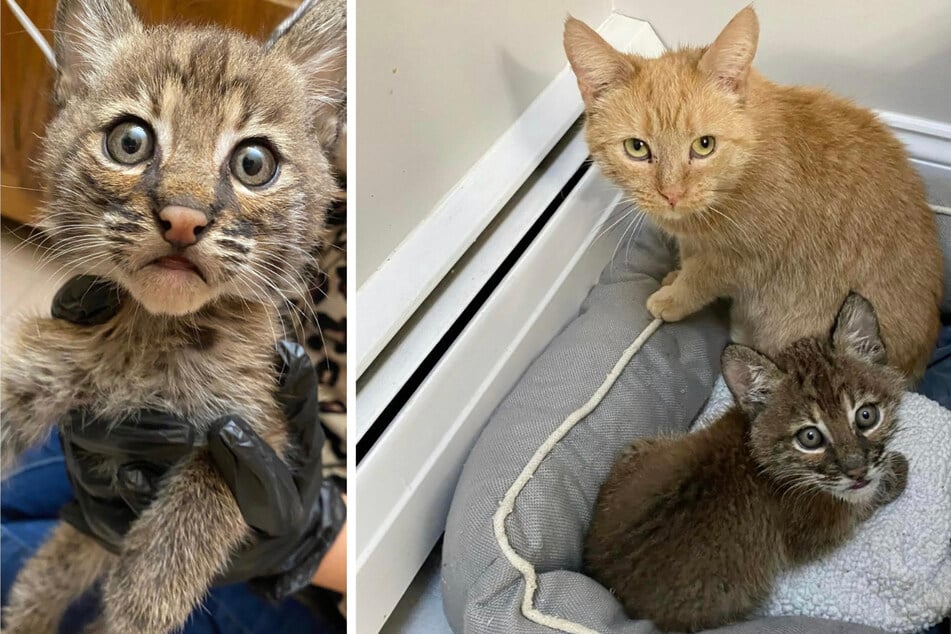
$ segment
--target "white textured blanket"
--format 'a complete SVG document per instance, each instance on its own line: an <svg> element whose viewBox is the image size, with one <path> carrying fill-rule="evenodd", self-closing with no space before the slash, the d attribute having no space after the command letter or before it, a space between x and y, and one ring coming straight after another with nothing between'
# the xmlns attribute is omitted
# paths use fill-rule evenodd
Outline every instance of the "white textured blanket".
<svg viewBox="0 0 951 634"><path fill-rule="evenodd" d="M901 429L890 446L906 455L910 464L907 490L891 504L878 510L870 520L861 526L852 540L823 560L787 572L778 580L772 596L762 610L763 616L800 615L854 622L901 633L919 632L951 613L951 412L923 396L908 393L900 407ZM732 404L732 398L721 377L716 384L710 400L694 428L708 424Z"/></svg>

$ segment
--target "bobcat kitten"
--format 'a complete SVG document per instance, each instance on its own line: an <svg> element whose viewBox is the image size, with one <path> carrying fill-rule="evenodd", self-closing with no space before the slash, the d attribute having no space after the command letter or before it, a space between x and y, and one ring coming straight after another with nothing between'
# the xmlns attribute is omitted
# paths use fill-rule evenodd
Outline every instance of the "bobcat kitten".
<svg viewBox="0 0 951 634"><path fill-rule="evenodd" d="M344 0L307 0L264 44L219 28L144 26L125 0L59 0L55 21L56 101L61 108L47 130L42 160L47 202L40 225L58 252L79 272L103 276L117 283L126 297L118 314L102 325L84 327L49 318L28 321L5 351L2 376L2 466L6 471L19 453L47 436L53 424L71 410L83 409L91 416L118 421L146 408L165 411L192 422L200 433L223 415L240 415L282 456L293 450L275 391L279 383L273 350L280 334L279 306L305 291L323 231L325 210L339 194L329 159L344 115L346 13ZM103 577L103 613L91 629L116 634L163 634L181 626L235 551L252 536L228 487L201 449L167 473L155 501L131 526L118 557L63 522L17 576L3 619L8 634L53 634L67 606ZM101 466L114 475L117 464Z"/></svg>
<svg viewBox="0 0 951 634"><path fill-rule="evenodd" d="M933 214L926 202L923 188L901 145L873 113L819 89L775 85L750 68L760 32L753 8L741 10L710 46L671 51L654 60L619 53L579 20L568 19L563 41L586 106L588 145L599 166L661 229L678 239L681 265L647 301L650 313L667 321L678 321L719 297L732 298L734 339L773 355L797 339L828 333L837 310L851 289L861 293L877 308L891 361L912 380L923 373L938 333L943 264Z"/></svg>
<svg viewBox="0 0 951 634"><path fill-rule="evenodd" d="M768 596L774 577L785 568L815 559L848 539L854 527L904 491L909 466L903 455L886 449L897 426L896 413L902 392L902 377L887 365L875 312L864 298L852 293L840 310L830 340L803 339L786 348L772 361L744 345L729 345L723 353L723 375L738 404L706 429L679 437L639 439L620 457L599 493L584 551L586 570L618 597L629 617L649 619L667 631L697 631L744 619Z"/></svg>

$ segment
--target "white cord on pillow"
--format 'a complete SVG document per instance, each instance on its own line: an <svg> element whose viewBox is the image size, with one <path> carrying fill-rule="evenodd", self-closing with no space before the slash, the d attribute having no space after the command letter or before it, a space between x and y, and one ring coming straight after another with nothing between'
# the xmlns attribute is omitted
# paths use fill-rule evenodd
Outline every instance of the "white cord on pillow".
<svg viewBox="0 0 951 634"><path fill-rule="evenodd" d="M599 634L583 625L541 612L534 607L534 596L538 584L536 572L532 564L517 553L509 542L505 528L505 520L513 511L517 498L547 456L572 428L598 406L632 358L663 322L655 318L623 353L598 389L584 405L570 414L537 450L503 498L493 519L494 531L500 548L508 560L522 575L525 581L525 590L522 601L522 613L528 619L544 626L573 634Z"/></svg>

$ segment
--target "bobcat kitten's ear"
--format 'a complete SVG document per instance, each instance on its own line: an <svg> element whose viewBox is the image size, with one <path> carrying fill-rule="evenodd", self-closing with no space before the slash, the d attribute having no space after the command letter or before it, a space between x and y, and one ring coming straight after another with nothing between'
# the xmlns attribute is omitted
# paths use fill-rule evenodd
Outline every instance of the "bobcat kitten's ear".
<svg viewBox="0 0 951 634"><path fill-rule="evenodd" d="M274 31L265 45L265 49L285 56L305 73L310 90L311 104L314 110L316 132L321 145L330 152L334 151L339 131L345 117L347 60L346 39L346 2L342 0L304 0L300 6L282 23Z"/></svg>
<svg viewBox="0 0 951 634"><path fill-rule="evenodd" d="M738 344L730 344L723 352L721 362L724 379L736 402L751 419L764 409L771 395L783 377L782 371L768 358L752 349Z"/></svg>
<svg viewBox="0 0 951 634"><path fill-rule="evenodd" d="M757 47L759 31L758 19L751 6L747 6L732 19L706 51L699 62L699 69L709 74L722 87L743 97L746 91L746 82Z"/></svg>
<svg viewBox="0 0 951 634"><path fill-rule="evenodd" d="M143 27L133 9L126 0L58 0L54 22L54 49L57 66L57 75L54 91L54 99L60 105L74 95L84 91L93 80L95 74L108 60L115 42L123 36L141 33Z"/></svg>
<svg viewBox="0 0 951 634"><path fill-rule="evenodd" d="M858 293L852 292L846 299L839 311L832 333L832 343L835 350L844 352L865 361L878 364L885 364L887 360L886 350L881 337L878 319L870 302Z"/></svg>
<svg viewBox="0 0 951 634"><path fill-rule="evenodd" d="M565 25L563 43L570 65L576 77L581 94L586 107L591 107L599 94L608 86L628 79L635 73L632 61L616 50L590 27L576 18L569 17Z"/></svg>

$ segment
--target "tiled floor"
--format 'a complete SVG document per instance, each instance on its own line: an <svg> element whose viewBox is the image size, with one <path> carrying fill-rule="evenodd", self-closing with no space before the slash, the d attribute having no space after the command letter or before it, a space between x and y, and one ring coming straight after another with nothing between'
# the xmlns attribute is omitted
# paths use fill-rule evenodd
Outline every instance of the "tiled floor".
<svg viewBox="0 0 951 634"><path fill-rule="evenodd" d="M52 298L60 283L64 282L64 275L53 277L59 267L57 263L42 263L42 253L32 244L24 242L22 237L28 234L27 230L5 221L0 226L0 337L5 337L13 331L17 324L24 316L37 315L48 315Z"/></svg>

